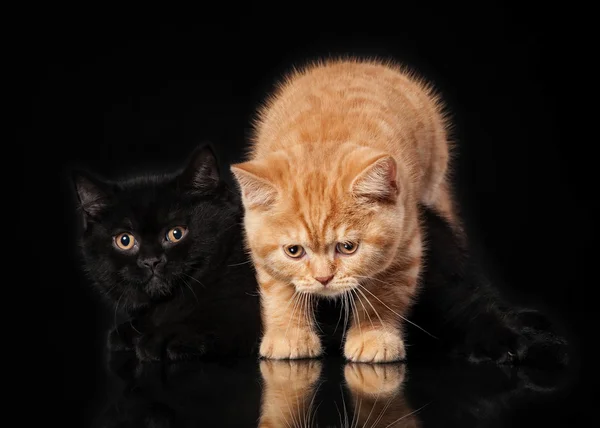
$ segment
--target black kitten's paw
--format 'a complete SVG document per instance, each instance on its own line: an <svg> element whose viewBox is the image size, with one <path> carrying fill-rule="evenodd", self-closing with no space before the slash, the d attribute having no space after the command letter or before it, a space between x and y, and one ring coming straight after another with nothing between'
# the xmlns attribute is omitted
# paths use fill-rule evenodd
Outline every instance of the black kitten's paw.
<svg viewBox="0 0 600 428"><path fill-rule="evenodd" d="M492 362L499 364L511 364L521 359L525 352L525 345L524 338L510 324L502 322L501 320L487 319L473 324L468 332L462 352L467 356L468 361L473 363Z"/></svg>
<svg viewBox="0 0 600 428"><path fill-rule="evenodd" d="M139 333L134 329L130 322L126 322L113 329L108 333L107 342L107 347L110 352L134 351L134 340Z"/></svg>
<svg viewBox="0 0 600 428"><path fill-rule="evenodd" d="M558 331L556 327L548 317L537 310L525 309L515 312L513 317L515 326L520 332L526 345L522 359L524 363L540 367L563 367L568 365L569 359L569 348L567 339Z"/></svg>
<svg viewBox="0 0 600 428"><path fill-rule="evenodd" d="M216 350L216 340L214 334L202 334L182 332L169 340L166 350L166 355L169 361L184 361L212 355Z"/></svg>
<svg viewBox="0 0 600 428"><path fill-rule="evenodd" d="M157 329L140 337L135 346L136 354L140 362L179 361L190 360L212 355L216 353L216 340L214 335L210 334L201 334L187 330L183 327L172 327L168 328Z"/></svg>
<svg viewBox="0 0 600 428"><path fill-rule="evenodd" d="M156 330L155 332L147 333L140 337L136 340L135 347L135 352L137 357L140 362L158 362L164 360L164 355L165 345L169 337L161 332Z"/></svg>
<svg viewBox="0 0 600 428"><path fill-rule="evenodd" d="M489 315L485 319L481 319L472 324L467 335L463 351L470 362L477 363L489 361L499 364L522 364L540 367L558 367L565 366L568 362L568 345L566 339L557 333L551 321L541 312L530 309L525 309L493 316Z"/></svg>

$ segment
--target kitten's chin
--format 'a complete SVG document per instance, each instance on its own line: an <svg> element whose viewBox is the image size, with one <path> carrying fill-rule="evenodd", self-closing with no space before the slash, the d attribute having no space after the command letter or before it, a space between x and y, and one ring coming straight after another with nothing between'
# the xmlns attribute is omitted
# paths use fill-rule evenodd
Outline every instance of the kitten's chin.
<svg viewBox="0 0 600 428"><path fill-rule="evenodd" d="M171 287L167 284L165 280L155 275L148 280L144 286L144 290L151 299L154 300L160 299L169 296L171 293Z"/></svg>
<svg viewBox="0 0 600 428"><path fill-rule="evenodd" d="M317 285L296 285L295 288L298 293L313 295L325 298L334 299L349 293L352 290L356 288L356 285L331 285L324 286L319 284Z"/></svg>

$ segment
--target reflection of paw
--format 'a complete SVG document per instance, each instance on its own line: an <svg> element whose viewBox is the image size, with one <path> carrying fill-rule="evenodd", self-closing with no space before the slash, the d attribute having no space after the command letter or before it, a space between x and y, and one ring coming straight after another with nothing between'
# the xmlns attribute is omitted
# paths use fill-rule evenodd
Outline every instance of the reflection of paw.
<svg viewBox="0 0 600 428"><path fill-rule="evenodd" d="M290 359L311 358L320 356L322 352L321 342L319 336L311 330L291 329L286 333L285 331L280 331L273 333L266 333L261 342L260 349L260 356L271 359Z"/></svg>
<svg viewBox="0 0 600 428"><path fill-rule="evenodd" d="M356 362L390 362L403 360L406 356L404 344L399 332L392 330L377 329L363 330L354 327L350 329L347 335L344 347L344 355L349 361Z"/></svg>
<svg viewBox="0 0 600 428"><path fill-rule="evenodd" d="M381 395L385 396L397 393L405 377L405 368L404 364L377 364L377 365L357 363L347 363L344 369L344 374L346 382L351 391L356 394L374 396Z"/></svg>
<svg viewBox="0 0 600 428"><path fill-rule="evenodd" d="M273 360L260 360L260 369L262 377L267 385L276 387L291 388L298 390L302 389L309 388L319 379L322 366L321 361L317 360L289 361Z"/></svg>

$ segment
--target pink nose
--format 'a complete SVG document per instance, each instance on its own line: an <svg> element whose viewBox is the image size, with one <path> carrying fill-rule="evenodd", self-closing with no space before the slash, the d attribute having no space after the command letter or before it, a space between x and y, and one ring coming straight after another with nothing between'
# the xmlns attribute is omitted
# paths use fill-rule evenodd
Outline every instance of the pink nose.
<svg viewBox="0 0 600 428"><path fill-rule="evenodd" d="M325 286L326 285L330 282L333 277L333 275L329 275L331 276L323 277L315 277L315 279L323 285Z"/></svg>

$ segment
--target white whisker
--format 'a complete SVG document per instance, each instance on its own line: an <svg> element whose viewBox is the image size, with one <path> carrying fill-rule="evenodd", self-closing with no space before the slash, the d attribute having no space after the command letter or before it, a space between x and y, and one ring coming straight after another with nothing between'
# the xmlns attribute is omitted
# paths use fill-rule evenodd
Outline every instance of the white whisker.
<svg viewBox="0 0 600 428"><path fill-rule="evenodd" d="M438 338L421 327L404 317L396 312L392 309L374 294L361 284L358 284L360 287L369 293L374 297L389 310L397 316L421 330L433 338L440 340Z"/></svg>

